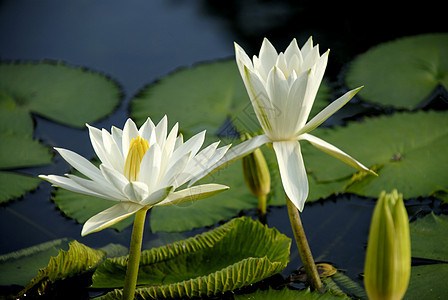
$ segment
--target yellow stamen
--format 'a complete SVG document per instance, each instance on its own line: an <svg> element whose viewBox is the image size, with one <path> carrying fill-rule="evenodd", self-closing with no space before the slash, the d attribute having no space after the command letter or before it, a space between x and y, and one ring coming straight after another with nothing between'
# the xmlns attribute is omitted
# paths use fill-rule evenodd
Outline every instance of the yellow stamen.
<svg viewBox="0 0 448 300"><path fill-rule="evenodd" d="M138 180L139 175L140 171L140 165L143 158L145 154L149 147L149 144L147 140L138 136L135 138L131 139L128 155L127 155L124 168L124 174L126 178L130 181L134 181Z"/></svg>

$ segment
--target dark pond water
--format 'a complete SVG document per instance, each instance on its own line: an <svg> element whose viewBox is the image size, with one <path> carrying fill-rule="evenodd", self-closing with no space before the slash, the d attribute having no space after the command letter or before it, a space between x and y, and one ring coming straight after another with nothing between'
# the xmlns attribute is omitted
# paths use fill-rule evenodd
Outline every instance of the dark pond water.
<svg viewBox="0 0 448 300"><path fill-rule="evenodd" d="M83 66L106 74L121 83L124 96L121 105L108 117L93 125L100 127L121 126L128 116L128 101L145 85L179 68L203 61L233 57L233 42L237 41L249 53L257 53L263 37L267 36L278 49L284 48L295 36L301 45L311 34L322 50L332 49L326 76L335 83L341 70L348 62L374 45L402 36L446 30L446 19L441 16L442 10L426 1L424 6L391 7L376 2L362 3L350 6L336 2L324 5L313 1L258 1L136 1L103 0L99 1L34 1L0 0L0 60L61 60L72 66ZM365 243L374 201L350 195L341 195L306 206L302 216L303 222L316 261L329 261L344 269L351 278L356 279L363 269ZM71 237L93 247L100 247L111 242L129 245L130 227L119 234L111 229L80 238L81 225L63 216L50 200L51 186L43 182L37 190L0 207L0 254L6 253L58 238ZM35 116L35 136L46 144L70 149L84 156L94 157L86 130L65 127ZM268 224L275 227L288 236L292 235L285 207L270 207L268 217ZM70 167L57 155L52 166L19 170L28 174L64 174ZM145 247L158 245L198 233L202 230L178 234L145 234ZM283 273L285 278L301 264L294 244L290 263ZM417 200L415 202L415 215L434 206L432 199ZM244 215L255 216L255 211L244 211Z"/></svg>

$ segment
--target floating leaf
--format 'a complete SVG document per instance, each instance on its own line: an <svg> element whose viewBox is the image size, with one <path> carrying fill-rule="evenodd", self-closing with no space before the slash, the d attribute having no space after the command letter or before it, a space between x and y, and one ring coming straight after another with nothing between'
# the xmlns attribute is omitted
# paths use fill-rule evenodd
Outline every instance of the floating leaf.
<svg viewBox="0 0 448 300"><path fill-rule="evenodd" d="M427 259L438 260L448 262L448 239L446 238L448 235L448 215L442 215L438 216L433 213L431 213L422 218L419 218L413 222L410 223L410 229L412 245L411 252L413 257Z"/></svg>
<svg viewBox="0 0 448 300"><path fill-rule="evenodd" d="M212 134L233 132L233 125L237 132L255 132L260 128L242 80L239 73L234 59L198 64L191 68L183 68L146 87L135 96L131 103L131 116L138 123L143 123L149 115L153 119L160 119L167 113L171 120L178 122L183 133L189 136L205 129ZM311 114L326 104L329 96L329 91L326 85L322 83L315 105Z"/></svg>
<svg viewBox="0 0 448 300"><path fill-rule="evenodd" d="M434 264L430 265L415 266L411 268L411 275L409 284L408 289L403 299L411 300L432 299L445 299L448 291L446 280L448 276L448 264Z"/></svg>
<svg viewBox="0 0 448 300"><path fill-rule="evenodd" d="M269 300L273 299L292 300L302 299L305 300L335 300L352 299L347 296L341 296L335 295L328 291L322 294L318 292L309 290L309 288L305 290L294 290L286 288L279 290L270 288L267 290L258 290L254 293L241 295L235 295L235 300L243 300L247 299L254 300Z"/></svg>
<svg viewBox="0 0 448 300"><path fill-rule="evenodd" d="M366 86L358 95L366 101L386 106L392 106L397 108L414 109L434 91L438 85L442 85L448 91L448 60L447 56L448 50L448 34L444 33L430 34L408 37L379 45L361 55L352 62L346 75L346 83L351 89L362 85Z"/></svg>
<svg viewBox="0 0 448 300"><path fill-rule="evenodd" d="M69 251L60 250L58 255L55 257L51 257L49 263L45 268L39 269L37 276L30 282L20 294L21 296L31 289L37 287L38 294L42 294L49 284L55 283L58 280L62 280L70 277L75 276L93 269L95 267L103 260L106 255L104 251L90 248L74 240L69 243Z"/></svg>
<svg viewBox="0 0 448 300"><path fill-rule="evenodd" d="M320 128L313 131L315 135L347 152L367 166L375 169L379 176L371 176L357 175L350 180L355 170L349 166L305 143L303 148L305 165L318 182L323 184L328 182L346 180L346 187L340 191L356 193L364 196L375 197L383 190L391 190L395 188L401 191L406 198L431 195L435 193L447 190L448 176L445 167L448 163L448 158L445 154L448 144L448 114L444 112L419 112L417 113L397 113L391 116L383 116L376 118L365 119L362 123L349 123L346 127Z"/></svg>
<svg viewBox="0 0 448 300"><path fill-rule="evenodd" d="M11 199L20 197L27 191L35 189L41 181L36 177L15 173L10 172L6 172L0 171L0 202L5 202Z"/></svg>
<svg viewBox="0 0 448 300"><path fill-rule="evenodd" d="M289 260L289 251L291 240L274 229L270 229L246 217L232 220L217 228L188 239L162 247L149 250L142 252L136 293L145 299L165 299L173 297L181 297L210 296L243 287L261 280L281 271L285 268ZM121 287L124 281L126 268L126 257L106 260L94 273L92 287L98 288ZM122 290L115 290L101 299L121 299Z"/></svg>
<svg viewBox="0 0 448 300"><path fill-rule="evenodd" d="M26 286L37 274L39 269L44 268L48 263L51 256L55 256L59 253L60 249L68 249L68 239L60 239L41 244L4 255L0 256L0 285L4 286L11 285L17 285Z"/></svg>
<svg viewBox="0 0 448 300"><path fill-rule="evenodd" d="M81 68L68 66L60 62L26 62L4 63L0 64L0 88L12 99L17 106L63 124L76 127L84 127L86 122L93 122L107 116L119 103L121 96L121 90L117 83L103 75Z"/></svg>

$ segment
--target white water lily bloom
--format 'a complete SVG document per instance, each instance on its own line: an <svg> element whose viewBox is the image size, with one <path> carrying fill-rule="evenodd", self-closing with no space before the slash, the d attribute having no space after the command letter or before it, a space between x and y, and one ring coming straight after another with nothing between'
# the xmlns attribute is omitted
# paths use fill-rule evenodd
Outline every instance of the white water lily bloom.
<svg viewBox="0 0 448 300"><path fill-rule="evenodd" d="M360 88L350 91L330 104L307 123L309 115L324 74L328 59L329 50L320 56L318 45L314 46L311 37L300 50L294 38L284 53L278 53L271 43L265 37L258 57L254 56L252 61L240 46L235 43L236 61L256 115L264 133L238 145L230 150L219 164L221 166L243 157L265 143L272 142L277 158L282 181L285 193L301 212L308 195L308 182L300 147L299 140L306 140L319 149L360 170L374 173L354 159L334 146L308 133L322 123L346 103L358 92Z"/></svg>
<svg viewBox="0 0 448 300"><path fill-rule="evenodd" d="M207 170L224 156L229 146L218 148L219 142L214 143L200 151L205 138L205 131L197 134L184 143L182 135L178 135L178 123L167 133L167 120L166 116L155 126L150 118L138 129L134 122L129 118L125 124L123 130L113 126L110 133L104 129L100 130L88 125L89 132L92 145L98 157L101 161L99 168L83 157L69 150L59 148L55 148L59 153L69 164L89 179L82 178L68 173L64 176L50 175L39 175L44 179L59 187L79 193L116 201L115 205L90 218L83 226L82 235L102 230L128 217L141 209L147 209L153 206L159 206L175 204L204 198L228 189L228 187L220 184L205 184L177 190L182 185L199 174L208 175Z"/></svg>

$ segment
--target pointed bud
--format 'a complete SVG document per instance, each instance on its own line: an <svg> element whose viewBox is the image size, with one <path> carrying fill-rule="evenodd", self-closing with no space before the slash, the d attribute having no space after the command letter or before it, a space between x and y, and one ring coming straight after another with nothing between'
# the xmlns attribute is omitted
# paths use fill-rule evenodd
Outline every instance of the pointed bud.
<svg viewBox="0 0 448 300"><path fill-rule="evenodd" d="M402 195L395 190L391 194L381 193L373 213L369 235L365 265L365 275L364 280L365 286L369 299L374 300L380 299L385 300L397 300L402 299L407 289L409 281L411 269L411 255L409 225L408 216L403 201Z"/></svg>
<svg viewBox="0 0 448 300"><path fill-rule="evenodd" d="M253 194L258 197L267 195L270 191L271 182L269 170L265 159L261 150L257 148L257 149L247 156L243 157L242 161L244 178L247 186L251 192ZM246 133L245 136L246 139L250 139L252 137Z"/></svg>

